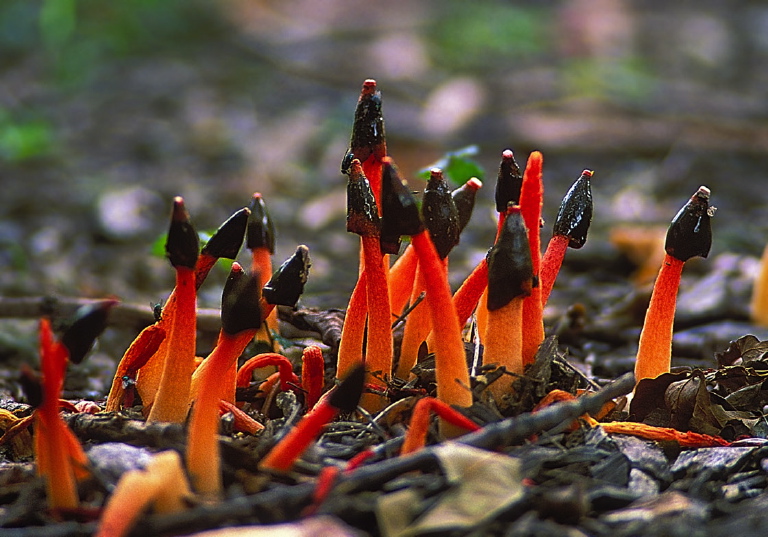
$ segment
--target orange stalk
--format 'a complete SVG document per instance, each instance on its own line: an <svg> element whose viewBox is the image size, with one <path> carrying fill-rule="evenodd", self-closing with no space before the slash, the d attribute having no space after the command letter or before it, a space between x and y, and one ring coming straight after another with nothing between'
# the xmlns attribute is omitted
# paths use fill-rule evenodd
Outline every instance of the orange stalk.
<svg viewBox="0 0 768 537"><path fill-rule="evenodd" d="M317 405L300 420L267 454L259 463L259 469L283 472L287 472L308 447L320 434L324 425L334 418L341 412L352 412L356 407L362 393L364 374L364 370L361 366L352 370L348 376L335 388L319 401Z"/></svg>
<svg viewBox="0 0 768 537"><path fill-rule="evenodd" d="M118 411L122 408L125 390L124 385L126 381L135 379L137 373L157 351L166 336L166 331L157 323L144 329L131 344L118 365L106 403L106 411Z"/></svg>
<svg viewBox="0 0 768 537"><path fill-rule="evenodd" d="M389 294L391 310L393 318L400 316L412 294L412 288L416 276L417 262L417 258L414 250L409 244L401 256L397 259L390 269L389 274Z"/></svg>
<svg viewBox="0 0 768 537"><path fill-rule="evenodd" d="M243 432L253 435L257 434L264 429L264 425L256 421L234 404L222 399L219 402L219 411L221 416L227 413L232 413L234 418L233 425L234 431Z"/></svg>
<svg viewBox="0 0 768 537"><path fill-rule="evenodd" d="M410 371L416 363L421 345L429 334L431 327L429 308L423 302L413 307L406 319L401 346L396 376L401 379L408 380L411 375ZM414 304L419 295L426 290L425 275L421 270L417 270L416 279L412 286L411 303Z"/></svg>
<svg viewBox="0 0 768 537"><path fill-rule="evenodd" d="M42 401L36 412L36 427L34 439L38 475L45 477L47 497L51 509L75 509L79 503L71 449L74 447L68 440L66 432L67 428L58 411L59 394L62 388L67 360L67 349L59 342L55 341L49 320L45 318L40 320L40 344L42 375Z"/></svg>
<svg viewBox="0 0 768 537"><path fill-rule="evenodd" d="M262 197L260 193L254 193L250 207L251 214L248 220L246 239L246 246L251 252L252 272L259 275L261 280L261 287L267 284L272 274L272 257L275 243L274 226ZM265 316L267 329L273 332L278 332L277 312L273 310ZM262 327L257 338L261 340L269 340L270 336Z"/></svg>
<svg viewBox="0 0 768 537"><path fill-rule="evenodd" d="M478 431L481 427L452 407L437 399L430 397L423 397L415 404L400 454L404 455L416 452L425 446L432 411L452 426L471 432Z"/></svg>
<svg viewBox="0 0 768 537"><path fill-rule="evenodd" d="M465 324L477 306L487 287L488 275L488 264L484 257L481 261L464 281L459 288L454 294L452 300L456 309L459 321L462 326Z"/></svg>
<svg viewBox="0 0 768 537"><path fill-rule="evenodd" d="M252 376L254 370L264 367L273 366L278 367L279 377L282 391L286 391L291 389L291 384L299 385L299 378L294 374L292 364L286 357L276 353L264 353L255 356L246 361L238 371L236 383L238 387L243 388L249 386Z"/></svg>
<svg viewBox="0 0 768 537"><path fill-rule="evenodd" d="M437 395L443 402L461 407L472 406L472 395L469 389L469 375L458 317L452 301L451 292L442 262L427 230L421 220L416 202L407 186L401 178L392 160L387 157L384 161L382 202L383 210L382 236L386 227L393 238L402 235L411 235L411 243L415 250L420 264L425 275L426 299L430 312L435 342L434 350L436 363ZM450 431L448 435L454 436L456 431Z"/></svg>
<svg viewBox="0 0 768 537"><path fill-rule="evenodd" d="M523 219L528 230L528 241L530 245L531 259L535 285L531 290L530 295L524 299L523 312L523 362L524 366L532 364L539 346L544 339L543 312L541 297L541 288L538 283L541 259L541 247L540 230L543 199L542 166L543 158L540 152L534 151L529 157L524 174L520 197L520 208Z"/></svg>
<svg viewBox="0 0 768 537"><path fill-rule="evenodd" d="M310 345L303 350L302 357L301 386L305 394L305 405L308 410L313 408L320 398L324 385L325 364L322 350L317 345Z"/></svg>
<svg viewBox="0 0 768 537"><path fill-rule="evenodd" d="M365 280L368 280L364 271L360 276L351 296L347 307L338 351L336 373L336 379L343 378L355 367L363 363L363 348L365 337L367 293Z"/></svg>
<svg viewBox="0 0 768 537"><path fill-rule="evenodd" d="M233 384L219 381L221 373L226 371L236 362L244 347L243 342L251 339L261 323L261 313L259 309L259 292L260 284L257 276L253 275L248 276L233 267L224 290L222 298L222 329L218 344L207 359L209 365L200 376L199 389L191 414L186 455L187 467L193 489L208 498L219 498L222 491L222 483L218 445L219 411L220 400L227 396L227 388Z"/></svg>
<svg viewBox="0 0 768 537"><path fill-rule="evenodd" d="M235 259L243 241L250 212L249 208L242 208L236 212L221 225L203 248L195 264L195 290L199 288L219 258ZM137 377L136 388L142 399L146 412L154 402L160 382L165 362L169 353L168 337L161 344L158 350L141 369ZM175 288L171 293L162 310L162 316L156 324L165 329L167 334L171 333L171 325L176 313L177 292Z"/></svg>
<svg viewBox="0 0 768 537"><path fill-rule="evenodd" d="M168 257L176 272L176 309L172 317L170 331L167 339L169 352L164 362L158 391L148 417L149 422L170 422L181 423L186 419L192 374L195 368L196 332L196 297L195 266L198 258L199 246L197 233L192 226L182 198L177 196L174 200L173 213L166 246Z"/></svg>
<svg viewBox="0 0 768 537"><path fill-rule="evenodd" d="M541 298L542 306L546 306L550 294L560 269L568 247L569 239L563 235L555 235L550 239L542 260L540 276L541 290Z"/></svg>
<svg viewBox="0 0 768 537"><path fill-rule="evenodd" d="M638 382L644 378L654 378L670 369L674 317L676 306L676 299L684 263L693 256L707 257L711 246L711 233L710 218L714 213L714 208L709 207L710 190L702 185L674 218L668 230L665 245L666 255L653 289L640 338L635 367L635 377Z"/></svg>
<svg viewBox="0 0 768 537"><path fill-rule="evenodd" d="M759 272L754 281L752 295L750 305L750 317L753 323L763 327L768 327L768 244L764 249L761 256Z"/></svg>
<svg viewBox="0 0 768 537"><path fill-rule="evenodd" d="M365 366L369 376L366 381L381 386L386 386L386 380L392 376L393 356L393 347L390 308L388 292L387 277L384 269L378 236L363 236L362 240L366 278L367 293L368 327L365 358ZM379 410L382 404L381 399L374 395L364 394L362 404L369 412Z"/></svg>

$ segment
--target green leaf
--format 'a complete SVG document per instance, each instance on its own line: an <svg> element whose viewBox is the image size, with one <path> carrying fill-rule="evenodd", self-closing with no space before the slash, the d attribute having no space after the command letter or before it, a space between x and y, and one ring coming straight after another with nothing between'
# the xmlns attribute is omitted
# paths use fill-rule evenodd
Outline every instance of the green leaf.
<svg viewBox="0 0 768 537"><path fill-rule="evenodd" d="M418 172L418 176L426 181L430 176L430 170L436 167L442 169L445 178L450 182L458 186L463 184L472 177L476 177L481 180L484 178L485 172L483 168L476 161L470 158L478 154L478 147L475 145L471 145L452 152L448 152L444 156L434 163Z"/></svg>

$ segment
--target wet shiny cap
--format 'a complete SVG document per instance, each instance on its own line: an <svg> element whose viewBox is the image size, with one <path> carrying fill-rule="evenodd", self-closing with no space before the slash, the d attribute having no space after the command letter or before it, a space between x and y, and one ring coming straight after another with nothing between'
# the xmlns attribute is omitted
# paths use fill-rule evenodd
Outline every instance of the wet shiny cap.
<svg viewBox="0 0 768 537"><path fill-rule="evenodd" d="M382 152L385 142L385 136L384 119L382 113L382 106L381 93L378 89L375 80L367 79L363 84L356 108L349 150L342 160L341 171L346 174L345 167L353 160L346 155L353 153L354 157L364 162L373 154L378 151ZM380 156L384 156L383 152Z"/></svg>
<svg viewBox="0 0 768 537"><path fill-rule="evenodd" d="M679 260L684 261L696 256L707 257L710 251L712 239L710 218L714 215L716 208L709 206L710 190L705 186L701 186L674 218L667 231L665 249L667 253Z"/></svg>
<svg viewBox="0 0 768 537"><path fill-rule="evenodd" d="M175 267L185 267L191 269L195 267L199 252L199 238L190 220L184 204L183 198L177 196L174 200L171 222L166 243L166 254L171 263Z"/></svg>
<svg viewBox="0 0 768 537"><path fill-rule="evenodd" d="M593 172L589 170L584 170L579 178L575 181L566 194L562 201L554 225L553 234L569 238L569 247L579 249L585 244L593 213L593 203L590 183Z"/></svg>
<svg viewBox="0 0 768 537"><path fill-rule="evenodd" d="M244 207L234 213L220 226L202 249L202 253L218 258L235 259L243 243L248 219L251 213L248 208Z"/></svg>
<svg viewBox="0 0 768 537"><path fill-rule="evenodd" d="M399 252L400 240L401 235L414 235L426 229L420 217L416 200L399 173L391 157L385 157L383 161L382 182L382 198L381 247L382 253L388 253L395 254Z"/></svg>
<svg viewBox="0 0 768 537"><path fill-rule="evenodd" d="M349 179L347 185L347 231L363 236L379 236L380 222L376 201L368 180L364 174L359 160L353 159L348 170Z"/></svg>
<svg viewBox="0 0 768 537"><path fill-rule="evenodd" d="M509 149L505 149L502 154L502 159L499 168L495 192L496 211L503 214L507 209L509 203L518 204L520 199L520 194L523 180L523 176L519 167L514 158L514 153Z"/></svg>
<svg viewBox="0 0 768 537"><path fill-rule="evenodd" d="M360 365L351 370L347 376L341 382L329 395L328 402L331 406L342 412L348 413L355 410L362 394L364 385L365 370L364 366Z"/></svg>
<svg viewBox="0 0 768 537"><path fill-rule="evenodd" d="M527 231L518 205L509 209L498 238L496 242L487 255L488 269L488 299L487 304L489 311L497 310L507 305L513 298L529 296L533 285L533 269Z"/></svg>
<svg viewBox="0 0 768 537"><path fill-rule="evenodd" d="M83 306L78 309L73 321L61 336L60 341L67 349L70 362L77 364L81 363L92 347L96 339L106 328L110 310L118 304L118 300L105 300Z"/></svg>
<svg viewBox="0 0 768 537"><path fill-rule="evenodd" d="M459 241L460 227L459 214L448 184L444 177L441 169L433 167L425 189L422 202L421 211L425 226L430 231L430 236L441 259L446 258L451 250Z"/></svg>
<svg viewBox="0 0 768 537"><path fill-rule="evenodd" d="M309 270L311 266L308 247L300 244L293 255L281 265L262 289L262 295L269 304L295 307L303 291L308 278Z"/></svg>
<svg viewBox="0 0 768 537"><path fill-rule="evenodd" d="M239 263L234 262L222 294L221 315L222 329L226 334L234 335L246 330L258 329L261 324L260 293L258 274L245 274Z"/></svg>
<svg viewBox="0 0 768 537"><path fill-rule="evenodd" d="M246 239L246 245L248 249L253 250L257 248L266 248L270 254L274 254L275 246L275 236L274 225L268 211L265 203L260 193L254 193L250 206L251 215L248 220Z"/></svg>
<svg viewBox="0 0 768 537"><path fill-rule="evenodd" d="M463 185L452 192L452 197L457 208L459 219L459 224L460 230L464 229L470 220L472 215L475 203L477 191L482 187L482 182L474 176Z"/></svg>

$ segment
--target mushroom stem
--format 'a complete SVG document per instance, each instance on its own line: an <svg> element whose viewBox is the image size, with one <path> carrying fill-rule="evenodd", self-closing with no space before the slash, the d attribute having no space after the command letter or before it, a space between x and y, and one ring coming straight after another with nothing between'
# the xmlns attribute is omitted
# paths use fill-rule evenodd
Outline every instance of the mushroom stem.
<svg viewBox="0 0 768 537"><path fill-rule="evenodd" d="M347 307L341 334L337 359L336 379L344 378L355 367L363 363L363 348L365 337L367 293L366 286L367 274L363 270L352 293Z"/></svg>
<svg viewBox="0 0 768 537"><path fill-rule="evenodd" d="M416 452L425 446L432 411L452 426L471 432L477 431L481 428L475 423L452 407L437 399L430 397L423 397L415 404L400 454L404 455Z"/></svg>
<svg viewBox="0 0 768 537"><path fill-rule="evenodd" d="M259 304L260 281L257 275L245 275L237 262L231 271L222 295L222 329L218 343L207 360L207 368L201 373L198 391L191 414L186 455L187 467L193 489L206 497L213 499L220 497L222 490L221 466L218 445L219 413L220 401L234 385L234 381L221 382L220 375L228 370L236 361L244 347L243 342L251 339L262 322Z"/></svg>
<svg viewBox="0 0 768 537"><path fill-rule="evenodd" d="M754 282L752 297L750 305L750 315L753 322L758 325L764 327L768 327L768 244L764 250L760 262L760 267L758 275Z"/></svg>
<svg viewBox="0 0 768 537"><path fill-rule="evenodd" d="M411 310L406 319L400 351L398 366L395 374L398 378L406 380L410 378L412 369L417 361L421 345L430 331L431 326L429 308L421 302ZM411 303L414 303L418 296L426 290L425 275L421 270L417 270L416 279L412 286Z"/></svg>
<svg viewBox="0 0 768 537"><path fill-rule="evenodd" d="M524 174L520 197L520 208L523 219L528 230L528 240L530 247L531 259L534 278L534 285L529 296L524 299L522 332L523 346L523 366L532 364L539 346L544 339L543 312L541 297L541 288L538 283L541 260L541 247L540 230L543 199L542 166L543 158L540 152L534 151L529 157Z"/></svg>
<svg viewBox="0 0 768 537"><path fill-rule="evenodd" d="M554 235L550 240L542 259L540 276L541 290L541 298L542 306L546 305L565 256L569 242L569 238L563 235Z"/></svg>
<svg viewBox="0 0 768 537"><path fill-rule="evenodd" d="M390 269L389 274L389 293L391 310L393 317L397 317L401 315L412 293L413 284L416 277L417 263L417 258L414 250L409 244L401 256L397 259Z"/></svg>
<svg viewBox="0 0 768 537"><path fill-rule="evenodd" d="M154 324L143 330L131 344L118 365L106 403L105 411L118 411L123 407L126 377L130 379L135 379L136 374L158 350L161 344L165 339L167 331L158 324Z"/></svg>
<svg viewBox="0 0 768 537"><path fill-rule="evenodd" d="M646 378L654 378L670 370L674 318L676 307L676 299L681 278L684 262L670 255L666 254L654 286L640 337L635 369L636 381Z"/></svg>
<svg viewBox="0 0 768 537"><path fill-rule="evenodd" d="M322 351L317 345L310 345L303 350L302 357L301 385L305 395L305 406L309 411L316 405L320 398L324 385L325 364Z"/></svg>

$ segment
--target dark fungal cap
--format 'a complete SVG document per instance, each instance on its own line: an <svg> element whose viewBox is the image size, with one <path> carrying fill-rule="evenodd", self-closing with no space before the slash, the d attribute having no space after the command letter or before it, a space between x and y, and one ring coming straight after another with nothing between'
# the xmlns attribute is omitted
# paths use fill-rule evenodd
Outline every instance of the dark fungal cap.
<svg viewBox="0 0 768 537"><path fill-rule="evenodd" d="M248 208L244 207L231 215L216 231L203 248L202 253L218 258L235 259L242 245L245 234L247 222L251 213Z"/></svg>
<svg viewBox="0 0 768 537"><path fill-rule="evenodd" d="M275 238L274 225L267 209L264 201L260 193L254 193L250 207L250 216L247 223L246 245L248 249L253 250L259 248L266 248L270 254L274 254L275 246Z"/></svg>
<svg viewBox="0 0 768 537"><path fill-rule="evenodd" d="M521 188L522 188L523 176L519 167L514 158L513 152L509 149L505 149L502 154L502 159L499 168L495 192L496 211L503 214L507 209L509 203L519 204Z"/></svg>
<svg viewBox="0 0 768 537"><path fill-rule="evenodd" d="M342 412L347 413L354 411L357 406L363 391L365 372L364 366L361 365L354 368L340 384L329 394L328 401L331 406Z"/></svg>
<svg viewBox="0 0 768 537"><path fill-rule="evenodd" d="M533 285L533 270L527 231L518 206L512 206L508 213L496 243L490 250L487 258L488 264L488 300L487 305L490 312L506 306L513 298L529 296Z"/></svg>
<svg viewBox="0 0 768 537"><path fill-rule="evenodd" d="M433 168L426 186L422 203L422 215L426 226L430 233L431 238L441 259L446 258L451 250L459 241L460 227L459 214L448 184L439 168Z"/></svg>
<svg viewBox="0 0 768 537"><path fill-rule="evenodd" d="M199 251L199 239L197 233L191 223L182 197L175 197L173 205L173 209L171 222L166 243L166 253L171 263L175 267L185 267L190 269L194 269L197 259Z"/></svg>
<svg viewBox="0 0 768 537"><path fill-rule="evenodd" d="M226 334L234 335L246 330L258 328L261 324L261 312L259 304L260 292L258 274L245 274L241 266L235 262L223 290L221 312L222 329Z"/></svg>
<svg viewBox="0 0 768 537"><path fill-rule="evenodd" d="M269 304L295 307L307 281L310 266L309 251L308 247L300 244L293 255L281 265L262 289L262 295Z"/></svg>
<svg viewBox="0 0 768 537"><path fill-rule="evenodd" d="M380 158L384 156L385 133L382 109L381 93L377 88L375 80L368 79L363 84L360 96L356 107L349 152L353 153L361 162L365 162L372 154L376 154ZM345 155L342 164L342 172L344 172L346 162L351 160Z"/></svg>
<svg viewBox="0 0 768 537"><path fill-rule="evenodd" d="M381 248L383 253L395 254L399 252L400 239L401 235L414 235L425 230L425 227L421 220L416 200L399 173L392 159L386 156L383 160L382 185L382 212L381 235Z"/></svg>
<svg viewBox="0 0 768 537"><path fill-rule="evenodd" d="M368 180L364 174L359 160L353 159L348 169L349 178L347 186L347 231L363 236L379 236L380 221L376 202Z"/></svg>
<svg viewBox="0 0 768 537"><path fill-rule="evenodd" d="M573 184L566 194L562 201L554 224L553 235L566 236L569 240L569 247L576 249L580 248L585 244L593 213L593 203L590 182L593 172L589 170L584 170L581 175Z"/></svg>
<svg viewBox="0 0 768 537"><path fill-rule="evenodd" d="M665 245L666 253L684 262L695 256L707 257L711 247L712 240L710 219L714 214L716 209L709 206L710 190L705 186L701 186L674 218L668 229Z"/></svg>
<svg viewBox="0 0 768 537"><path fill-rule="evenodd" d="M108 316L111 309L118 304L118 300L104 300L80 307L76 312L74 320L61 336L61 343L68 349L69 359L72 363L79 364L91 349L97 337L103 332L107 325Z"/></svg>
<svg viewBox="0 0 768 537"><path fill-rule="evenodd" d="M463 185L452 192L452 196L458 212L459 218L459 224L460 230L464 229L470 220L472 215L475 203L477 191L482 187L482 182L474 176Z"/></svg>

